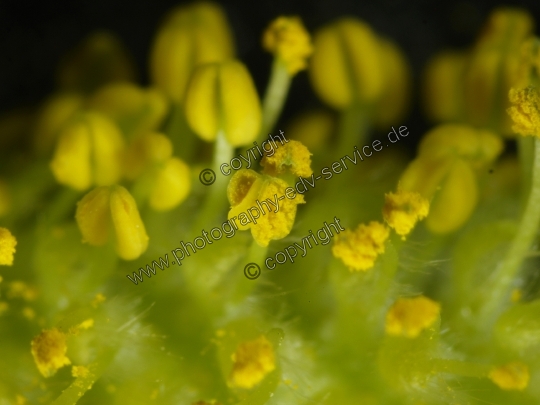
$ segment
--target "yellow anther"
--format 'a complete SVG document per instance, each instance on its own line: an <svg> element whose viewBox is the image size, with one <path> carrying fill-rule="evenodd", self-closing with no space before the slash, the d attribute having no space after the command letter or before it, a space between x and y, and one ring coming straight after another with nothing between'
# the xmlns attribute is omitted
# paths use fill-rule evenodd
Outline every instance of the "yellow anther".
<svg viewBox="0 0 540 405"><path fill-rule="evenodd" d="M84 100L81 95L74 93L67 93L55 95L48 99L42 107L37 120L34 135L34 141L36 150L41 154L49 153L53 147L54 143L62 128L77 111L81 109Z"/></svg>
<svg viewBox="0 0 540 405"><path fill-rule="evenodd" d="M361 224L354 230L347 229L335 236L332 252L335 257L341 259L346 266L352 271L365 271L373 267L378 256L385 251L385 243L389 235L389 229L379 222L373 221L367 225Z"/></svg>
<svg viewBox="0 0 540 405"><path fill-rule="evenodd" d="M323 151L330 141L331 135L336 125L336 120L334 115L324 109L307 112L294 119L286 132L306 146L312 152Z"/></svg>
<svg viewBox="0 0 540 405"><path fill-rule="evenodd" d="M249 71L240 61L230 60L225 62L210 64L198 67L194 72L189 83L185 103L185 111L187 120L193 131L206 141L211 141L215 140L219 132L223 132L230 145L235 146L245 145L253 141L256 137L261 125L261 107L258 95Z"/></svg>
<svg viewBox="0 0 540 405"><path fill-rule="evenodd" d="M498 386L504 390L523 390L528 387L530 378L529 369L527 365L521 362L512 362L492 369L489 374L489 378Z"/></svg>
<svg viewBox="0 0 540 405"><path fill-rule="evenodd" d="M376 105L374 119L377 127L384 130L393 125L399 125L402 121L410 106L411 87L412 87L411 69L403 52L392 42L382 38L379 42L383 68L385 75L385 84L383 92Z"/></svg>
<svg viewBox="0 0 540 405"><path fill-rule="evenodd" d="M307 59L313 52L310 35L304 27L299 17L286 17L282 16L272 21L264 33L262 42L264 49L272 53L284 63L290 75L294 75L307 67Z"/></svg>
<svg viewBox="0 0 540 405"><path fill-rule="evenodd" d="M384 89L385 80L379 41L368 25L359 20L351 18L343 18L319 30L314 37L314 51L310 64L310 72L311 80L315 90L322 100L337 109L342 109L354 102L361 102L366 103L375 102L381 95Z"/></svg>
<svg viewBox="0 0 540 405"><path fill-rule="evenodd" d="M17 244L17 240L16 239L7 228L0 227L0 265L5 265L12 266L14 259L14 254L16 250L15 248Z"/></svg>
<svg viewBox="0 0 540 405"><path fill-rule="evenodd" d="M250 229L254 240L261 246L267 246L271 240L281 239L288 235L292 229L296 215L297 205L305 202L302 194L296 194L292 199L286 198L278 199L285 195L285 191L289 186L284 180L270 176L260 175L249 169L241 169L234 174L229 183L227 192L231 208L228 214L228 219L235 222L240 230Z"/></svg>
<svg viewBox="0 0 540 405"><path fill-rule="evenodd" d="M120 186L112 186L110 187L99 187L87 194L77 203L76 219L84 241L92 245L99 246L107 243L112 227L115 237L115 246L117 254L124 260L132 260L138 258L146 249L148 245L148 237L138 211L135 201L126 189Z"/></svg>
<svg viewBox="0 0 540 405"><path fill-rule="evenodd" d="M101 113L114 121L128 138L132 138L145 133L156 130L162 122L168 110L167 98L159 91L155 89L145 89L131 83L114 83L104 86L96 91L88 101L87 107Z"/></svg>
<svg viewBox="0 0 540 405"><path fill-rule="evenodd" d="M272 371L276 368L274 349L272 344L263 334L256 339L239 344L236 350L231 356L233 363L233 367L229 377L229 386L250 389L262 381Z"/></svg>
<svg viewBox="0 0 540 405"><path fill-rule="evenodd" d="M137 137L129 146L126 152L124 162L124 173L127 178L133 180L140 176L147 168L153 165L166 162L172 156L173 148L171 141L167 136L159 133L148 133L144 135Z"/></svg>
<svg viewBox="0 0 540 405"><path fill-rule="evenodd" d="M165 163L163 168L159 170L155 179L151 193L149 202L151 207L155 210L160 211L164 211L172 209L179 205L188 196L191 189L191 180L189 167L185 162L178 158L171 158Z"/></svg>
<svg viewBox="0 0 540 405"><path fill-rule="evenodd" d="M223 61L234 57L234 46L231 32L225 14L219 5L210 2L202 1L191 5L179 7L173 10L159 31L153 45L151 57L151 74L153 83L172 100L177 103L183 104L188 82L194 68L203 64Z"/></svg>
<svg viewBox="0 0 540 405"><path fill-rule="evenodd" d="M410 298L399 298L388 311L386 316L385 329L387 334L392 335L404 336L410 338L415 338L424 330L432 326L439 317L440 311L440 304L424 296Z"/></svg>
<svg viewBox="0 0 540 405"><path fill-rule="evenodd" d="M69 359L66 355L67 350L66 335L56 328L44 330L37 336L31 341L31 352L38 369L44 377L49 377L55 374L58 369L71 363Z"/></svg>
<svg viewBox="0 0 540 405"><path fill-rule="evenodd" d="M494 160L500 155L504 148L504 144L500 137L490 131L478 129L464 125L452 124L444 124L436 127L431 130L423 137L418 150L418 156L421 158L436 159L443 159L448 156L457 156L464 159L472 164L476 168L481 168Z"/></svg>
<svg viewBox="0 0 540 405"><path fill-rule="evenodd" d="M398 189L397 193L389 193L385 194L385 204L383 208L383 216L388 225L395 230L398 235L402 236L402 239L411 232L417 222L425 218L429 212L429 201L421 196L419 193Z"/></svg>
<svg viewBox="0 0 540 405"><path fill-rule="evenodd" d="M115 124L101 114L88 112L65 127L60 134L51 166L54 175L58 182L79 190L85 190L93 184L100 185L110 185L118 181L121 175L122 154L124 147L124 142L121 133Z"/></svg>
<svg viewBox="0 0 540 405"><path fill-rule="evenodd" d="M467 54L463 52L443 52L433 57L428 63L424 76L423 89L424 109L431 120L440 122L449 121L456 121L463 117L463 93L461 85L462 77L467 61Z"/></svg>
<svg viewBox="0 0 540 405"><path fill-rule="evenodd" d="M278 176L288 172L299 177L307 177L311 176L313 172L311 168L311 154L308 149L308 148L298 141L291 140L283 145L279 143L273 154L264 156L260 163L263 167L263 173L273 176Z"/></svg>
<svg viewBox="0 0 540 405"><path fill-rule="evenodd" d="M509 93L509 97L510 101L513 105L507 110L513 122L512 130L517 133L524 136L529 135L540 137L540 96L538 88L530 86L523 89L519 89L512 88Z"/></svg>

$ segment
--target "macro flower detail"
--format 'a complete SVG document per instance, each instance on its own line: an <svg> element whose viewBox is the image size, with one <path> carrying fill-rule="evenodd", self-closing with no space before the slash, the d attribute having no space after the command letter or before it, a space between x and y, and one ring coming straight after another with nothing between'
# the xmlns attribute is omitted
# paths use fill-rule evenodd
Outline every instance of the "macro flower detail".
<svg viewBox="0 0 540 405"><path fill-rule="evenodd" d="M66 335L56 328L51 328L53 329L44 330L31 341L31 352L37 367L41 374L45 377L49 377L55 374L57 370L72 363L66 355L67 350Z"/></svg>
<svg viewBox="0 0 540 405"><path fill-rule="evenodd" d="M285 196L289 183L279 178L259 174L249 169L241 169L233 175L228 185L227 192L231 208L228 214L228 219L237 218L238 229L243 230L250 229L254 240L261 246L267 246L271 240L281 239L288 235L293 227L297 209L297 205L305 202L303 195L298 194L292 198L283 198L280 202L280 197Z"/></svg>
<svg viewBox="0 0 540 405"><path fill-rule="evenodd" d="M273 371L276 367L276 363L274 349L272 344L263 334L256 339L244 342L239 344L236 350L231 356L233 362L233 366L229 378L229 384L234 387L248 389L252 388L258 384L264 379L266 375Z"/></svg>
<svg viewBox="0 0 540 405"><path fill-rule="evenodd" d="M406 191L399 189L396 193L389 193L385 194L385 204L383 208L383 216L388 225L395 230L404 240L405 236L409 234L418 221L426 217L429 212L429 201L421 196L419 193Z"/></svg>
<svg viewBox="0 0 540 405"><path fill-rule="evenodd" d="M343 109L356 101L365 102L375 102L381 95L384 88L384 73L382 67L382 58L377 37L366 23L354 18L343 18L317 31L314 36L314 51L310 64L310 75L313 86L320 98L334 108Z"/></svg>
<svg viewBox="0 0 540 405"><path fill-rule="evenodd" d="M191 189L190 170L188 166L181 159L175 158L170 158L164 165L162 169L158 171L150 196L149 203L152 208L158 211L165 211L173 208L180 204L188 195Z"/></svg>
<svg viewBox="0 0 540 405"><path fill-rule="evenodd" d="M224 62L202 65L195 70L190 80L186 94L185 111L187 121L195 133L207 141L214 141L221 131L231 146L240 146L252 142L257 136L261 123L261 107L257 92L251 77L247 69L241 62L234 60L229 60Z"/></svg>
<svg viewBox="0 0 540 405"><path fill-rule="evenodd" d="M387 334L392 335L404 336L410 338L415 338L424 330L430 327L438 319L440 311L440 304L424 296L410 298L399 298L388 311L386 315L385 328Z"/></svg>
<svg viewBox="0 0 540 405"><path fill-rule="evenodd" d="M124 156L124 173L125 177L131 180L137 179L144 171L150 167L164 163L172 156L173 148L171 141L168 137L160 133L151 132L135 138L128 147Z"/></svg>
<svg viewBox="0 0 540 405"><path fill-rule="evenodd" d="M494 367L489 373L489 378L499 387L504 390L523 390L528 387L530 376L529 369L527 365L521 362L512 362L498 367Z"/></svg>
<svg viewBox="0 0 540 405"><path fill-rule="evenodd" d="M312 54L313 49L310 36L302 24L300 18L296 17L279 17L271 22L263 35L263 48L274 54L285 64L290 75L294 75L307 67L307 58Z"/></svg>
<svg viewBox="0 0 540 405"><path fill-rule="evenodd" d="M17 241L15 237L11 233L8 229L0 227L0 265L5 265L12 266L14 259L14 254L16 250Z"/></svg>
<svg viewBox="0 0 540 405"><path fill-rule="evenodd" d="M115 239L115 248L118 255L125 260L133 260L140 256L146 249L148 245L148 237L143 223L141 219L134 199L126 189L120 186L98 187L86 195L77 203L76 220L83 237L83 241L95 246L104 245L108 240L112 229Z"/></svg>
<svg viewBox="0 0 540 405"><path fill-rule="evenodd" d="M335 236L332 252L335 257L340 259L352 271L365 271L373 267L378 256L385 252L385 243L389 235L389 229L379 222L373 221L367 225L363 224L359 224L355 230L348 229Z"/></svg>
<svg viewBox="0 0 540 405"><path fill-rule="evenodd" d="M517 133L524 136L530 135L540 137L540 95L538 89L535 87L530 86L523 89L511 89L509 95L510 101L513 105L507 110L513 122L512 130Z"/></svg>
<svg viewBox="0 0 540 405"><path fill-rule="evenodd" d="M85 190L94 184L100 186L113 184L120 179L122 170L122 156L124 145L122 134L115 124L99 113L88 112L64 127L58 138L54 155L50 166L55 177L58 182L78 190Z"/></svg>
<svg viewBox="0 0 540 405"><path fill-rule="evenodd" d="M271 156L267 154L261 161L261 165L263 166L263 173L273 176L278 176L289 173L297 177L309 177L313 172L311 168L311 154L308 149L308 148L298 141L291 140L283 145L279 145L275 151Z"/></svg>
<svg viewBox="0 0 540 405"><path fill-rule="evenodd" d="M206 63L221 62L234 57L234 46L230 29L224 13L220 6L212 2L202 1L188 6L180 6L172 11L159 31L154 41L150 60L152 81L160 89L175 103L183 104L187 85L191 74L195 67Z"/></svg>

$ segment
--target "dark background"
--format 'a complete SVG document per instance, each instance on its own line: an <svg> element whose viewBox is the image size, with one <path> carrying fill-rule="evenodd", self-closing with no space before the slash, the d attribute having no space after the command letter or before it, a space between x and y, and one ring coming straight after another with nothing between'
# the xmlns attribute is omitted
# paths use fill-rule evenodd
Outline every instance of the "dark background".
<svg viewBox="0 0 540 405"><path fill-rule="evenodd" d="M416 129L414 133L421 135L428 127L418 106L418 80L424 65L431 55L446 47L465 47L471 44L488 14L497 5L521 6L529 10L538 24L540 20L540 1L517 1L503 3L488 1L459 1L455 2L389 0L371 1L336 0L327 1L265 0L254 3L236 0L218 2L224 6L235 35L238 57L246 63L255 79L260 94L262 94L269 74L271 56L260 48L261 33L271 20L281 14L300 15L310 32L337 17L353 15L368 22L378 34L386 36L397 42L405 52L412 66L415 80L415 106L406 124ZM81 1L51 1L33 2L0 0L0 112L16 107L35 105L55 89L55 70L61 57L95 29L107 29L117 34L131 53L137 65L140 81L144 84L148 83L147 62L152 40L162 18L173 6L184 3L170 0L148 1L103 0ZM311 90L307 76L304 71L295 78L282 119L286 120L296 112L320 103Z"/></svg>

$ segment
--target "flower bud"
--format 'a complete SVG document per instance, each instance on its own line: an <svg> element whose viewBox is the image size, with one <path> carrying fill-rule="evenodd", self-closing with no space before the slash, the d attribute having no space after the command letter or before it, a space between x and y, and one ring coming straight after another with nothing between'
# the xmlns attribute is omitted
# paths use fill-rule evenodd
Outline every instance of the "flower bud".
<svg viewBox="0 0 540 405"><path fill-rule="evenodd" d="M214 62L221 62L234 56L234 46L231 31L228 25L225 14L219 5L203 1L187 6L181 6L173 11L158 32L153 44L150 65L152 82L172 100L177 103L183 104L185 93L189 79L194 68L199 65Z"/></svg>
<svg viewBox="0 0 540 405"><path fill-rule="evenodd" d="M383 66L383 61L378 40L368 25L359 20L351 18L343 18L319 30L314 37L314 51L310 65L310 75L312 84L316 92L322 100L337 109L343 109L354 102L373 103L380 97L383 91L385 78Z"/></svg>
<svg viewBox="0 0 540 405"><path fill-rule="evenodd" d="M99 187L87 194L77 203L76 220L83 237L83 241L95 246L104 245L109 239L111 231L114 235L116 252L123 260L133 260L137 258L146 250L148 243L148 238L134 199L126 189L120 186L112 186L108 187Z"/></svg>
<svg viewBox="0 0 540 405"><path fill-rule="evenodd" d="M193 131L206 141L214 141L218 134L221 130L232 147L248 144L256 138L261 125L261 108L259 98L253 81L246 67L235 59L224 62L204 65L199 67L194 71L187 90L185 108L186 118Z"/></svg>
<svg viewBox="0 0 540 405"><path fill-rule="evenodd" d="M116 125L99 113L87 112L65 126L60 134L51 164L51 168L56 179L60 183L78 190L85 190L93 184L100 185L110 185L118 181L121 175L122 156L124 145L123 137Z"/></svg>

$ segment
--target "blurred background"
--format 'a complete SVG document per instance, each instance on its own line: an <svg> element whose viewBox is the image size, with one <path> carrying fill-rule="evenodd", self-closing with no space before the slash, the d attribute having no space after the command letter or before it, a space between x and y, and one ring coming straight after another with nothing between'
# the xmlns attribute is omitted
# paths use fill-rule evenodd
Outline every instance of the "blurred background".
<svg viewBox="0 0 540 405"><path fill-rule="evenodd" d="M460 1L440 2L424 0L385 0L371 1L340 0L320 1L292 0L265 0L254 3L235 1L216 1L224 6L235 35L238 57L248 65L261 95L268 79L272 57L261 49L260 41L263 30L271 20L281 14L300 15L310 32L333 19L347 14L354 15L368 22L378 34L391 38L404 50L413 69L415 96L413 110L404 124L413 129L407 146L411 148L430 125L423 117L418 104L418 79L429 57L445 47L462 48L472 44L488 14L495 7L501 5L525 7L536 20L540 20L540 2L532 0L524 1ZM171 0L147 1L114 1L108 0L31 2L10 1L1 0L0 5L0 46L2 58L0 65L0 112L16 107L34 107L55 88L55 71L61 58L95 29L107 29L117 34L133 57L141 84L148 84L148 58L150 46L159 25L166 13L176 5L187 3ZM321 105L309 84L305 70L295 78L279 125L306 108Z"/></svg>

